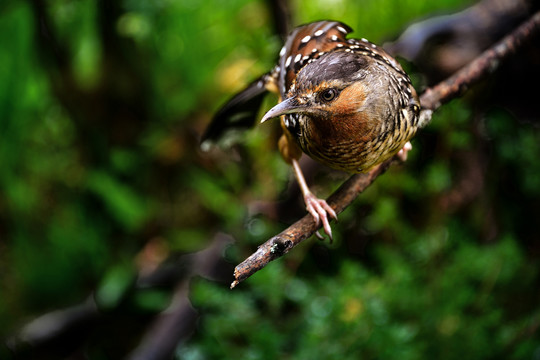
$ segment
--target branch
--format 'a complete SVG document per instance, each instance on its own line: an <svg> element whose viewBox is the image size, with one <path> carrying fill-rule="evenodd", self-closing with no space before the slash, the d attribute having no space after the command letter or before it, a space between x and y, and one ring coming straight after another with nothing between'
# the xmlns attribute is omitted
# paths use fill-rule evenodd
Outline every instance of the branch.
<svg viewBox="0 0 540 360"><path fill-rule="evenodd" d="M540 29L540 12L537 12L528 20L492 47L488 49L468 65L450 77L431 88L427 89L420 98L421 103L423 108L434 111L444 104L457 97L461 96L469 87L498 69L502 61L517 51L520 46L534 35Z"/></svg>
<svg viewBox="0 0 540 360"><path fill-rule="evenodd" d="M279 234L273 237L260 246L257 251L245 260L235 268L234 275L235 280L231 285L231 289L260 269L267 265L270 261L274 260L289 252L295 246L315 233L320 226L316 225L311 214L308 214ZM327 199L327 203L339 214L353 202L359 194L365 190L376 178L387 170L392 160L386 162L377 166L368 173L362 174L356 174L352 176L343 184Z"/></svg>
<svg viewBox="0 0 540 360"><path fill-rule="evenodd" d="M500 66L501 62L515 52L528 39L540 29L540 11L520 26L509 35L483 53L468 65L446 80L425 91L420 98L422 106L421 122L424 126L430 122L432 112L438 109L443 104L463 94L469 87L493 72ZM231 289L250 276L267 265L271 261L276 259L287 253L294 247L314 234L318 229L311 215L308 214L279 234L260 245L256 252L250 256L236 267L234 273L235 279L231 285ZM390 160L378 166L366 174L357 174L352 176L337 190L327 200L328 204L339 214L355 200L357 196L365 190L377 177L385 172L393 161Z"/></svg>
<svg viewBox="0 0 540 360"><path fill-rule="evenodd" d="M218 233L207 248L197 252L183 255L173 261L167 261L148 274L139 273L137 280L122 295L123 300L108 306L98 301L96 296L92 295L80 304L41 315L24 325L20 331L7 339L7 347L16 359L36 358L39 354L39 359L68 358L76 358L75 352L82 352L85 343L91 335L95 341L103 335L101 329L110 328L111 324L122 320L127 314L147 328L146 323L148 316L125 308L127 303L131 303L138 294L149 289L175 289L171 305L157 316L147 330L140 343L126 358L130 360L154 359L152 360L170 359L176 347L188 338L195 329L198 314L192 306L189 299L189 285L192 278L197 276L214 281L223 282L229 280L230 276L225 279L222 274L230 272L229 264L222 257L223 250L233 241L227 236ZM138 328L127 330L138 336ZM3 355L0 347L0 357Z"/></svg>

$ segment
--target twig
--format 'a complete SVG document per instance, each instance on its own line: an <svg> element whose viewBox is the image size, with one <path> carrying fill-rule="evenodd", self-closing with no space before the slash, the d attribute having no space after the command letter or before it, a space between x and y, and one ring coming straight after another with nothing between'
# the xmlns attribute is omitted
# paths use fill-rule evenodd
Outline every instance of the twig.
<svg viewBox="0 0 540 360"><path fill-rule="evenodd" d="M502 60L507 58L513 53L540 28L540 12L537 12L528 20L496 44L487 50L465 67L447 79L441 82L435 86L426 90L420 98L422 107L433 111L437 109L443 104L461 95L471 86L495 71L500 65Z"/></svg>
<svg viewBox="0 0 540 360"><path fill-rule="evenodd" d="M279 234L273 237L258 247L258 250L236 267L234 273L235 280L231 285L231 289L248 277L265 266L271 261L284 255L301 242L315 233L320 226L318 227L309 213L301 219ZM339 214L355 200L358 195L362 192L380 175L386 171L392 161L390 160L371 170L369 173L353 175L343 184L327 199L327 203Z"/></svg>
<svg viewBox="0 0 540 360"><path fill-rule="evenodd" d="M540 28L540 11L507 36L482 54L468 65L446 80L433 87L426 90L420 98L423 110L421 115L423 126L430 122L432 112L438 109L441 105L462 94L472 85L496 70L502 61L512 54L529 38ZM304 240L312 235L318 229L311 215L308 214L285 230L264 243L250 256L236 267L234 273L234 280L231 285L231 289L250 276L267 265L271 261L280 257ZM387 161L366 174L359 174L351 176L341 187L328 198L327 202L339 214L380 175L385 172L392 162Z"/></svg>

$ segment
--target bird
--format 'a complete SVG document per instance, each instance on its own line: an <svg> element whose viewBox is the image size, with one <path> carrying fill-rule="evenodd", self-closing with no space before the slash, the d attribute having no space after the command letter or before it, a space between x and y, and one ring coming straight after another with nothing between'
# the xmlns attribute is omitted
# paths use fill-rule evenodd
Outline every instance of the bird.
<svg viewBox="0 0 540 360"><path fill-rule="evenodd" d="M291 165L302 193L307 210L332 241L332 231L329 221L337 218L335 210L323 199L319 199L310 191L299 164L299 160L303 153L328 167L350 173L364 173L396 155L404 160L412 148L409 141L423 125L420 102L416 91L409 77L398 62L382 48L365 39L347 38L353 29L341 22L328 20L309 23L295 28L288 36L280 51L277 63L271 70L254 81L225 104L216 114L202 137L203 148L216 141L229 130L251 127L256 121L264 96L269 92L278 93L280 102L262 116L261 124L279 117L283 133L278 142L278 148L285 162Z"/></svg>

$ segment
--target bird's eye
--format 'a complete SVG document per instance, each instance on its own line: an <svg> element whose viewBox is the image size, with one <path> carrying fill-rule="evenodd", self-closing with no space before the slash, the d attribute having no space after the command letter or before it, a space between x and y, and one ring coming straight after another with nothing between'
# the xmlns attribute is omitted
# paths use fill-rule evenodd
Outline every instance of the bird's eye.
<svg viewBox="0 0 540 360"><path fill-rule="evenodd" d="M334 89L326 89L320 93L320 97L323 101L328 102L329 102L335 99L337 95L337 91Z"/></svg>

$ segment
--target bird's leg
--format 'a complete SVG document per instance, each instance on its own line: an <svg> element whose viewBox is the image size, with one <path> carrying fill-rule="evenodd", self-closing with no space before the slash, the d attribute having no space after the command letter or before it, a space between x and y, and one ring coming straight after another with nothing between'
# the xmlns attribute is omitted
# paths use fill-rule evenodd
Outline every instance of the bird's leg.
<svg viewBox="0 0 540 360"><path fill-rule="evenodd" d="M318 226L322 221L324 231L329 237L331 241L333 240L331 228L329 222L328 216L333 219L337 220L337 214L327 203L324 199L319 199L309 190L301 169L297 159L291 159L291 161L297 181L302 191L307 210L313 217ZM316 231L317 236L321 239L324 238Z"/></svg>
<svg viewBox="0 0 540 360"><path fill-rule="evenodd" d="M402 161L405 162L407 159L408 151L412 150L412 144L409 142L407 142L401 150L397 153L397 157Z"/></svg>

